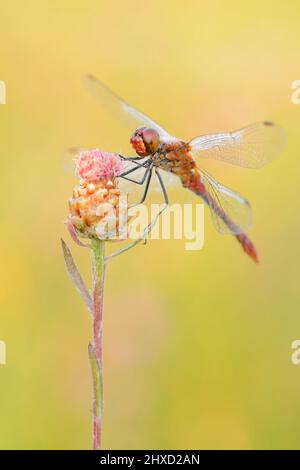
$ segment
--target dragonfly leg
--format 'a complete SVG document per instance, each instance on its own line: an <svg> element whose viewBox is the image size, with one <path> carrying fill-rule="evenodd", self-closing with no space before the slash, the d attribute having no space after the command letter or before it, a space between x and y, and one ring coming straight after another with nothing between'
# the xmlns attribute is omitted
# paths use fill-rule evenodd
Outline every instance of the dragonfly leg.
<svg viewBox="0 0 300 470"><path fill-rule="evenodd" d="M169 202L167 192L164 183L160 174L159 173L157 168L154 168L159 181L164 197L164 205L152 221L145 227L143 235L139 239L135 240L131 243L107 257L105 261L108 262L113 258L129 250L134 247L138 244L142 242L146 244L148 236L159 217L162 213L168 206ZM147 195L148 190L152 175L153 165L147 168L149 174L142 202L144 202Z"/></svg>
<svg viewBox="0 0 300 470"><path fill-rule="evenodd" d="M105 262L107 262L119 255L133 248L138 244L143 242L145 245L147 241L147 235L146 230L144 234L141 238L140 238L134 241L126 246L106 257Z"/></svg>
<svg viewBox="0 0 300 470"><path fill-rule="evenodd" d="M150 169L149 164L150 160L141 165L137 166L129 170L122 173L119 177L127 180L136 184L140 184L141 185L144 183ZM141 180L140 181L134 180L136 179L129 178L126 176L141 168L146 169L144 174Z"/></svg>
<svg viewBox="0 0 300 470"><path fill-rule="evenodd" d="M167 192L162 178L156 166L155 171L155 172L159 181L163 194L164 198L164 203L162 207L148 226L147 228L148 232L150 232L160 216L167 208L169 204L169 201Z"/></svg>
<svg viewBox="0 0 300 470"><path fill-rule="evenodd" d="M155 168L155 172L158 178L162 191L163 192L165 205L169 205L169 201L167 192L162 178L159 172L158 168Z"/></svg>
<svg viewBox="0 0 300 470"><path fill-rule="evenodd" d="M141 158L139 157L126 157L121 154L118 154L118 155L122 160L127 161L132 161L136 163L136 165L141 166L141 167L145 165L148 161L149 163L150 158L147 158L146 162L140 163L138 162L146 157Z"/></svg>
<svg viewBox="0 0 300 470"><path fill-rule="evenodd" d="M163 205L152 221L148 225L145 230L145 233L150 233L152 229L161 215L167 208L169 204L169 201L167 192L162 178L156 166L155 171L155 172L157 176L163 193L164 199L164 203ZM152 169L151 172L152 174Z"/></svg>
<svg viewBox="0 0 300 470"><path fill-rule="evenodd" d="M145 180L147 176L147 179L146 184L143 196L141 200L137 203L135 203L129 207L131 208L141 204L144 202L147 196L151 180L152 176L153 164L147 168L143 178ZM139 183L137 184L141 184L143 183Z"/></svg>

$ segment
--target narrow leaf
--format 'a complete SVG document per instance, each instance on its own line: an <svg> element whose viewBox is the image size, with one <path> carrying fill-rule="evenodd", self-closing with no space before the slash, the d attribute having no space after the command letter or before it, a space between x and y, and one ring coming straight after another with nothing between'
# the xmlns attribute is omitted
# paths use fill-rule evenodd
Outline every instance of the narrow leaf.
<svg viewBox="0 0 300 470"><path fill-rule="evenodd" d="M71 237L76 244L82 247L90 247L90 245L82 243L78 237L75 230L73 225L70 220L67 220L66 222L67 228Z"/></svg>
<svg viewBox="0 0 300 470"><path fill-rule="evenodd" d="M85 284L80 274L72 256L71 252L66 244L62 238L61 240L62 248L65 262L68 273L74 284L77 289L82 297L90 313L92 313L92 301L91 296L88 289Z"/></svg>

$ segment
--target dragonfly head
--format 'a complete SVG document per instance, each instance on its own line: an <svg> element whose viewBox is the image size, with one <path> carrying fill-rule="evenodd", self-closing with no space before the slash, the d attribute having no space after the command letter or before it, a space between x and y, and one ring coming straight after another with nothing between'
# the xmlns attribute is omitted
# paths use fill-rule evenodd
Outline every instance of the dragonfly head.
<svg viewBox="0 0 300 470"><path fill-rule="evenodd" d="M144 157L154 154L157 151L160 144L160 140L158 132L154 129L145 127L141 127L136 130L130 140L130 142L135 151L139 156Z"/></svg>

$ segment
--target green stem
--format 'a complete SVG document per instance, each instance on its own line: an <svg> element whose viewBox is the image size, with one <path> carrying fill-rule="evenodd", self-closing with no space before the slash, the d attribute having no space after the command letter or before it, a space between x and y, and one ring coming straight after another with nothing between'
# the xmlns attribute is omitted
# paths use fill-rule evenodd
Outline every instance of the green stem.
<svg viewBox="0 0 300 470"><path fill-rule="evenodd" d="M104 259L105 253L105 242L100 240L93 240L91 245L92 251L92 265L93 287L92 297L93 303L93 344L89 344L89 356L92 370L94 391L93 410L93 449L97 450L101 449L102 426L103 410L104 401L103 400L103 372L102 349L103 315L103 298L104 290L105 268L105 263Z"/></svg>

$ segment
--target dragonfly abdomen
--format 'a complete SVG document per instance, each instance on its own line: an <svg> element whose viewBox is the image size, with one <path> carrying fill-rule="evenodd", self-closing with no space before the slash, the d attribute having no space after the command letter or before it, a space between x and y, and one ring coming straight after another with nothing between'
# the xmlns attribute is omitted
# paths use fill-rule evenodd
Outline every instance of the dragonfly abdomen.
<svg viewBox="0 0 300 470"><path fill-rule="evenodd" d="M202 198L203 200L222 220L236 238L241 245L244 251L258 264L258 256L254 245L247 235L241 232L239 228L231 218L227 215L219 204L213 198L207 191L204 185L201 180L201 174L199 172L195 171L187 175L182 178L181 177L183 186Z"/></svg>

